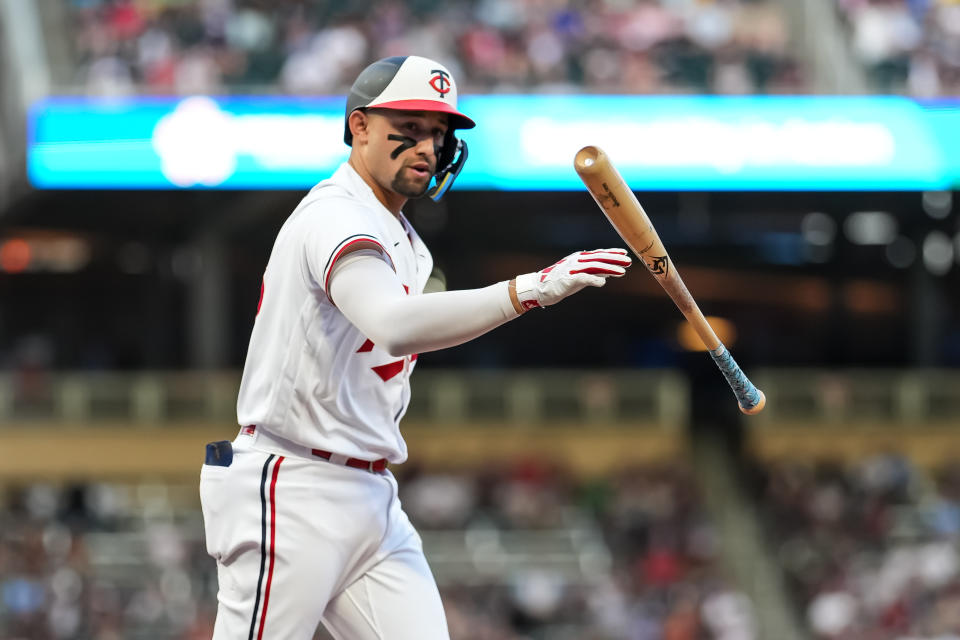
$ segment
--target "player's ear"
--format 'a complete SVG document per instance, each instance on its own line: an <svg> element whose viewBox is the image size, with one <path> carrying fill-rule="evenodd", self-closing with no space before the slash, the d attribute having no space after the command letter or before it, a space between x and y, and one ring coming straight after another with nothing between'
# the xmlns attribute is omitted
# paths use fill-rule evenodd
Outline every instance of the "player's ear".
<svg viewBox="0 0 960 640"><path fill-rule="evenodd" d="M359 109L352 111L348 119L348 125L353 138L354 144L366 144L368 137L370 120L368 114L362 110Z"/></svg>

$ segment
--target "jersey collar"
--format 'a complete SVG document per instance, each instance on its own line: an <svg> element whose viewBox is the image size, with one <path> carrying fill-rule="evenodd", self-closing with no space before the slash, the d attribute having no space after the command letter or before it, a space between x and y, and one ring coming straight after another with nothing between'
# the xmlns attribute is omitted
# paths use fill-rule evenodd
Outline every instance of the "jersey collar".
<svg viewBox="0 0 960 640"><path fill-rule="evenodd" d="M332 180L345 188L352 194L358 197L365 202L374 206L396 220L398 218L383 205L373 192L371 188L348 162L344 161L333 175Z"/></svg>

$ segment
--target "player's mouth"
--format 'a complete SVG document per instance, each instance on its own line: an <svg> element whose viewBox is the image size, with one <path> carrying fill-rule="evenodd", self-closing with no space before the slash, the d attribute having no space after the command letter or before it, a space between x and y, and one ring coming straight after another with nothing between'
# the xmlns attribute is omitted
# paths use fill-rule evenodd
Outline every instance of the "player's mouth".
<svg viewBox="0 0 960 640"><path fill-rule="evenodd" d="M428 163L424 162L420 162L409 166L408 168L419 178L428 178L431 176L430 167Z"/></svg>

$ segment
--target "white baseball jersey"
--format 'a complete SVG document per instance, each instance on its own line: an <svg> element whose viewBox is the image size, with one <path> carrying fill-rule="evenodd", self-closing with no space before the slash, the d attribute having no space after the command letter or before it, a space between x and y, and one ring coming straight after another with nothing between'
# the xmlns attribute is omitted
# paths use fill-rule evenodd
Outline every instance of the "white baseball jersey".
<svg viewBox="0 0 960 640"><path fill-rule="evenodd" d="M284 224L277 237L264 274L260 305L250 341L238 399L238 424L255 426L300 445L363 459L385 458L392 463L404 462L408 452L398 426L410 400L410 377L417 355L398 358L377 347L340 312L330 298L328 288L331 269L338 257L354 242L369 241L380 245L409 295L420 295L432 270L432 255L409 223L402 216L398 219L378 201L371 189L347 162L329 179L318 183L306 196Z"/></svg>

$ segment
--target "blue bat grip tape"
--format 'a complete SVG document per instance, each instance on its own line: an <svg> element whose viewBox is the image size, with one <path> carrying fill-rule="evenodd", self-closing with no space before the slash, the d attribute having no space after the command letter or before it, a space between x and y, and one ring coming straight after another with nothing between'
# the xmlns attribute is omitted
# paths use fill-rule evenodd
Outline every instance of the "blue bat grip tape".
<svg viewBox="0 0 960 640"><path fill-rule="evenodd" d="M722 343L715 349L709 350L710 355L726 379L741 406L747 409L755 407L761 400L760 392L747 378L726 347Z"/></svg>

